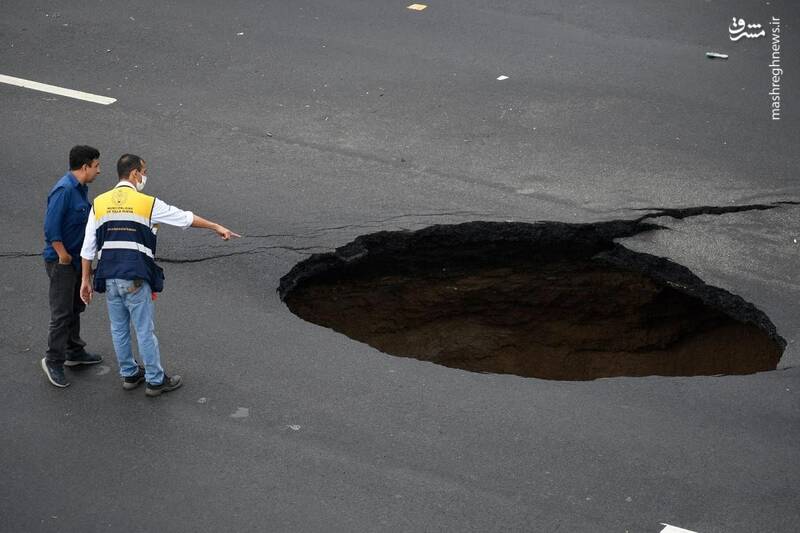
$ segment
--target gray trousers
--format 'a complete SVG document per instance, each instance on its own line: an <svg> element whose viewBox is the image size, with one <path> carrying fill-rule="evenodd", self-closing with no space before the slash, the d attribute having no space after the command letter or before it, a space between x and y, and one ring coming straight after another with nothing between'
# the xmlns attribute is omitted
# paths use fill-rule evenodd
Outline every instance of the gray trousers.
<svg viewBox="0 0 800 533"><path fill-rule="evenodd" d="M80 298L81 275L72 264L64 265L54 262L45 262L46 271L49 278L49 301L51 316L49 327L48 348L46 355L47 362L52 366L61 366L70 355L82 352L86 344L80 337L80 315L85 309L85 305Z"/></svg>

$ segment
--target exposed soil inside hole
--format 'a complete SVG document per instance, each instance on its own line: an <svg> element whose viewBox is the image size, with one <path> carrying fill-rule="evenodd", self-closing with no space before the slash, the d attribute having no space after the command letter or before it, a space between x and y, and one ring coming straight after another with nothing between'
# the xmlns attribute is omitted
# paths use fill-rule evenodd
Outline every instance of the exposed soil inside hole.
<svg viewBox="0 0 800 533"><path fill-rule="evenodd" d="M326 326L390 354L424 360L469 371L503 373L557 380L588 380L601 377L658 375L673 376L744 374L776 368L785 345L763 313L734 295L707 285L680 266L663 259L635 253L614 244L602 233L577 236L561 226L552 228L560 238L541 232L514 237L489 231L482 242L458 242L447 230L433 231L417 240L408 232L382 233L359 242L336 252L315 257L282 280L282 296L292 312L313 323ZM463 230L473 231L477 228L461 224Z"/></svg>

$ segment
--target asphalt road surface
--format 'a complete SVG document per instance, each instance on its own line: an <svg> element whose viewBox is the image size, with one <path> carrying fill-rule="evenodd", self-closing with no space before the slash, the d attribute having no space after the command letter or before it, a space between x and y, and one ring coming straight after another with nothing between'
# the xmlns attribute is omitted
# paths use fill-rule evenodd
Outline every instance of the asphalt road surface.
<svg viewBox="0 0 800 533"><path fill-rule="evenodd" d="M800 8L793 2L611 0L591 2L440 0L417 12L401 1L97 1L76 3L5 0L0 21L0 74L115 98L108 106L0 83L0 375L0 531L467 531L658 532L670 525L698 532L790 532L800 530L800 280L800 206L655 220L669 229L623 240L623 245L680 262L707 282L740 295L768 314L788 344L778 370L745 376L617 378L568 382L472 373L388 355L292 315L275 293L279 278L311 253L330 251L365 233L475 220L592 222L640 216L645 209L800 202L800 41ZM105 360L102 366L69 373L70 388L52 388L39 369L48 326L47 281L41 257L45 194L66 168L69 147L86 143L101 149L101 174L89 190L92 198L116 183L114 164L121 153L134 152L148 160L148 193L226 225L245 236L228 244L201 230L163 229L158 245L168 283L157 305L157 330L166 370L184 376L185 387L155 400L121 389L102 296L83 314L83 336ZM771 115L773 19L780 28L780 121ZM767 35L731 41L732 17L763 25ZM728 53L728 60L707 59L705 52Z"/></svg>

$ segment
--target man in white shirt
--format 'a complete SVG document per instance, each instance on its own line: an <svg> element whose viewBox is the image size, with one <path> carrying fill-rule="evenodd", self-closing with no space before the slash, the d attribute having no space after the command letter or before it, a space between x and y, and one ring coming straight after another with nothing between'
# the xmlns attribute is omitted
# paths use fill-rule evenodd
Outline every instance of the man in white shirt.
<svg viewBox="0 0 800 533"><path fill-rule="evenodd" d="M106 292L113 341L125 390L133 390L146 380L146 396L156 396L180 387L182 383L180 375L168 376L161 366L158 342L154 332L154 295L163 289L163 273L155 262L158 223L163 223L184 228L195 227L210 229L226 240L239 235L216 223L169 205L158 199L141 193L147 180L147 164L137 155L125 154L118 160L117 167L119 181L115 188L97 197L93 204L86 227L81 255L82 267L81 299L88 305L95 291ZM131 322L135 328L139 352L145 367L137 365L131 349L130 328ZM97 255L98 264L92 281L92 262Z"/></svg>

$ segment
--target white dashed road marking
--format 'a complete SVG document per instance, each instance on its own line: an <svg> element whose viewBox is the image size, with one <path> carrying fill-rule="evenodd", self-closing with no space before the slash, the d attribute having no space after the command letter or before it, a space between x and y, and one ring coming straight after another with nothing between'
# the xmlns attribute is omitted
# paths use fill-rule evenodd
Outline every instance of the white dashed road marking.
<svg viewBox="0 0 800 533"><path fill-rule="evenodd" d="M681 528L667 524L663 523L660 524L666 527L659 533L698 533L693 531Z"/></svg>
<svg viewBox="0 0 800 533"><path fill-rule="evenodd" d="M86 101L104 105L108 105L116 102L116 99L108 97L60 87L0 74L0 83L3 83L16 86L67 97Z"/></svg>

